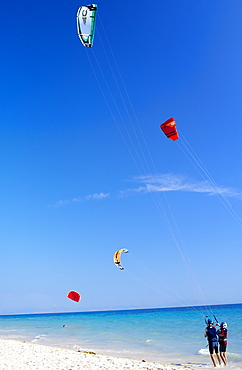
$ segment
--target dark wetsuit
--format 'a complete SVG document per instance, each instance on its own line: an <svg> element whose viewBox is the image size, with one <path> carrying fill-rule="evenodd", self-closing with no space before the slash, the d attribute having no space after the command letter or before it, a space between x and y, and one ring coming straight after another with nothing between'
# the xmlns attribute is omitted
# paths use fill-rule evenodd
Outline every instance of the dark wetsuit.
<svg viewBox="0 0 242 370"><path fill-rule="evenodd" d="M209 345L209 350L210 354L213 354L215 350L216 355L218 352L218 341L216 329L213 325L212 327L208 326L206 329L206 333Z"/></svg>

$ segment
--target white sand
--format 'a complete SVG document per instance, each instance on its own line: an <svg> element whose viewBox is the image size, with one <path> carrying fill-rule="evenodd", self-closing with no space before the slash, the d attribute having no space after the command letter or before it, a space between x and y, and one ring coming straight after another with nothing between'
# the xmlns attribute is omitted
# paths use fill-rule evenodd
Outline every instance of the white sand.
<svg viewBox="0 0 242 370"><path fill-rule="evenodd" d="M110 356L93 354L66 349L46 346L33 343L10 340L4 340L0 339L0 370L43 370L47 369L54 370L78 370L82 369L101 370L115 369L130 370L142 369L145 370L164 370L162 369L170 370L193 369L185 366L162 365L156 362L146 362Z"/></svg>

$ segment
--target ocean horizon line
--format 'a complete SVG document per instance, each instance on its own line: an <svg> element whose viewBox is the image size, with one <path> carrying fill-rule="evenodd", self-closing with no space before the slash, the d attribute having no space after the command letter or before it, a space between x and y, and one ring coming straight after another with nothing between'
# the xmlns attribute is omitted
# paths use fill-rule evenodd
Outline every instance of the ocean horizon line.
<svg viewBox="0 0 242 370"><path fill-rule="evenodd" d="M49 311L43 312L26 312L10 313L0 314L0 317L9 316L14 316L35 315L51 315L72 314L83 314L94 313L115 312L136 311L161 310L172 309L176 309L201 308L205 308L223 306L241 305L242 303L242 302L238 302L236 303L222 303L198 305L194 305L174 306L159 307L133 308L115 308L113 309L111 308L95 310L71 311L47 312Z"/></svg>

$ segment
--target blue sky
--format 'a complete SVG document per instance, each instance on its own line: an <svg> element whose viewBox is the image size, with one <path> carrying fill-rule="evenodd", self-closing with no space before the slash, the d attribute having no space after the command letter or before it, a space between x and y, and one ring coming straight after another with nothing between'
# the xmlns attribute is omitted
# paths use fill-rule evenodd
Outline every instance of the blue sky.
<svg viewBox="0 0 242 370"><path fill-rule="evenodd" d="M242 40L241 16L242 4L240 0L220 0L197 2L190 0L154 0L152 4L129 1L113 2L104 0L99 3L94 45L92 49L83 48L76 31L76 14L78 7L85 4L72 1L15 1L1 3L0 117L1 123L1 175L0 210L1 224L0 313L74 311L230 303L241 302L241 273L242 191L241 150ZM162 134L159 125L170 117L175 117L180 135L180 141L172 142ZM112 261L112 254L122 247L131 251L121 259L126 270L119 271ZM77 304L65 298L71 289L81 292L82 300ZM188 151L191 145L195 154Z"/></svg>

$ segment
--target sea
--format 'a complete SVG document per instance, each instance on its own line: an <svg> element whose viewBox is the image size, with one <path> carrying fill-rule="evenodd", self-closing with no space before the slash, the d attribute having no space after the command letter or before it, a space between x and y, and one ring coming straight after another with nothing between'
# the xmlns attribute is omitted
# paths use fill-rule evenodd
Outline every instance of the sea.
<svg viewBox="0 0 242 370"><path fill-rule="evenodd" d="M207 342L204 337L205 321L209 317L220 322L225 321L228 326L228 342L227 355L229 364L227 368L236 369L242 369L242 304L229 304L206 307L183 307L139 309L66 313L23 314L19 315L0 315L0 338L31 342L45 345L71 349L134 359L159 362L163 364L190 366L197 368L212 368L211 360L208 351Z"/></svg>

